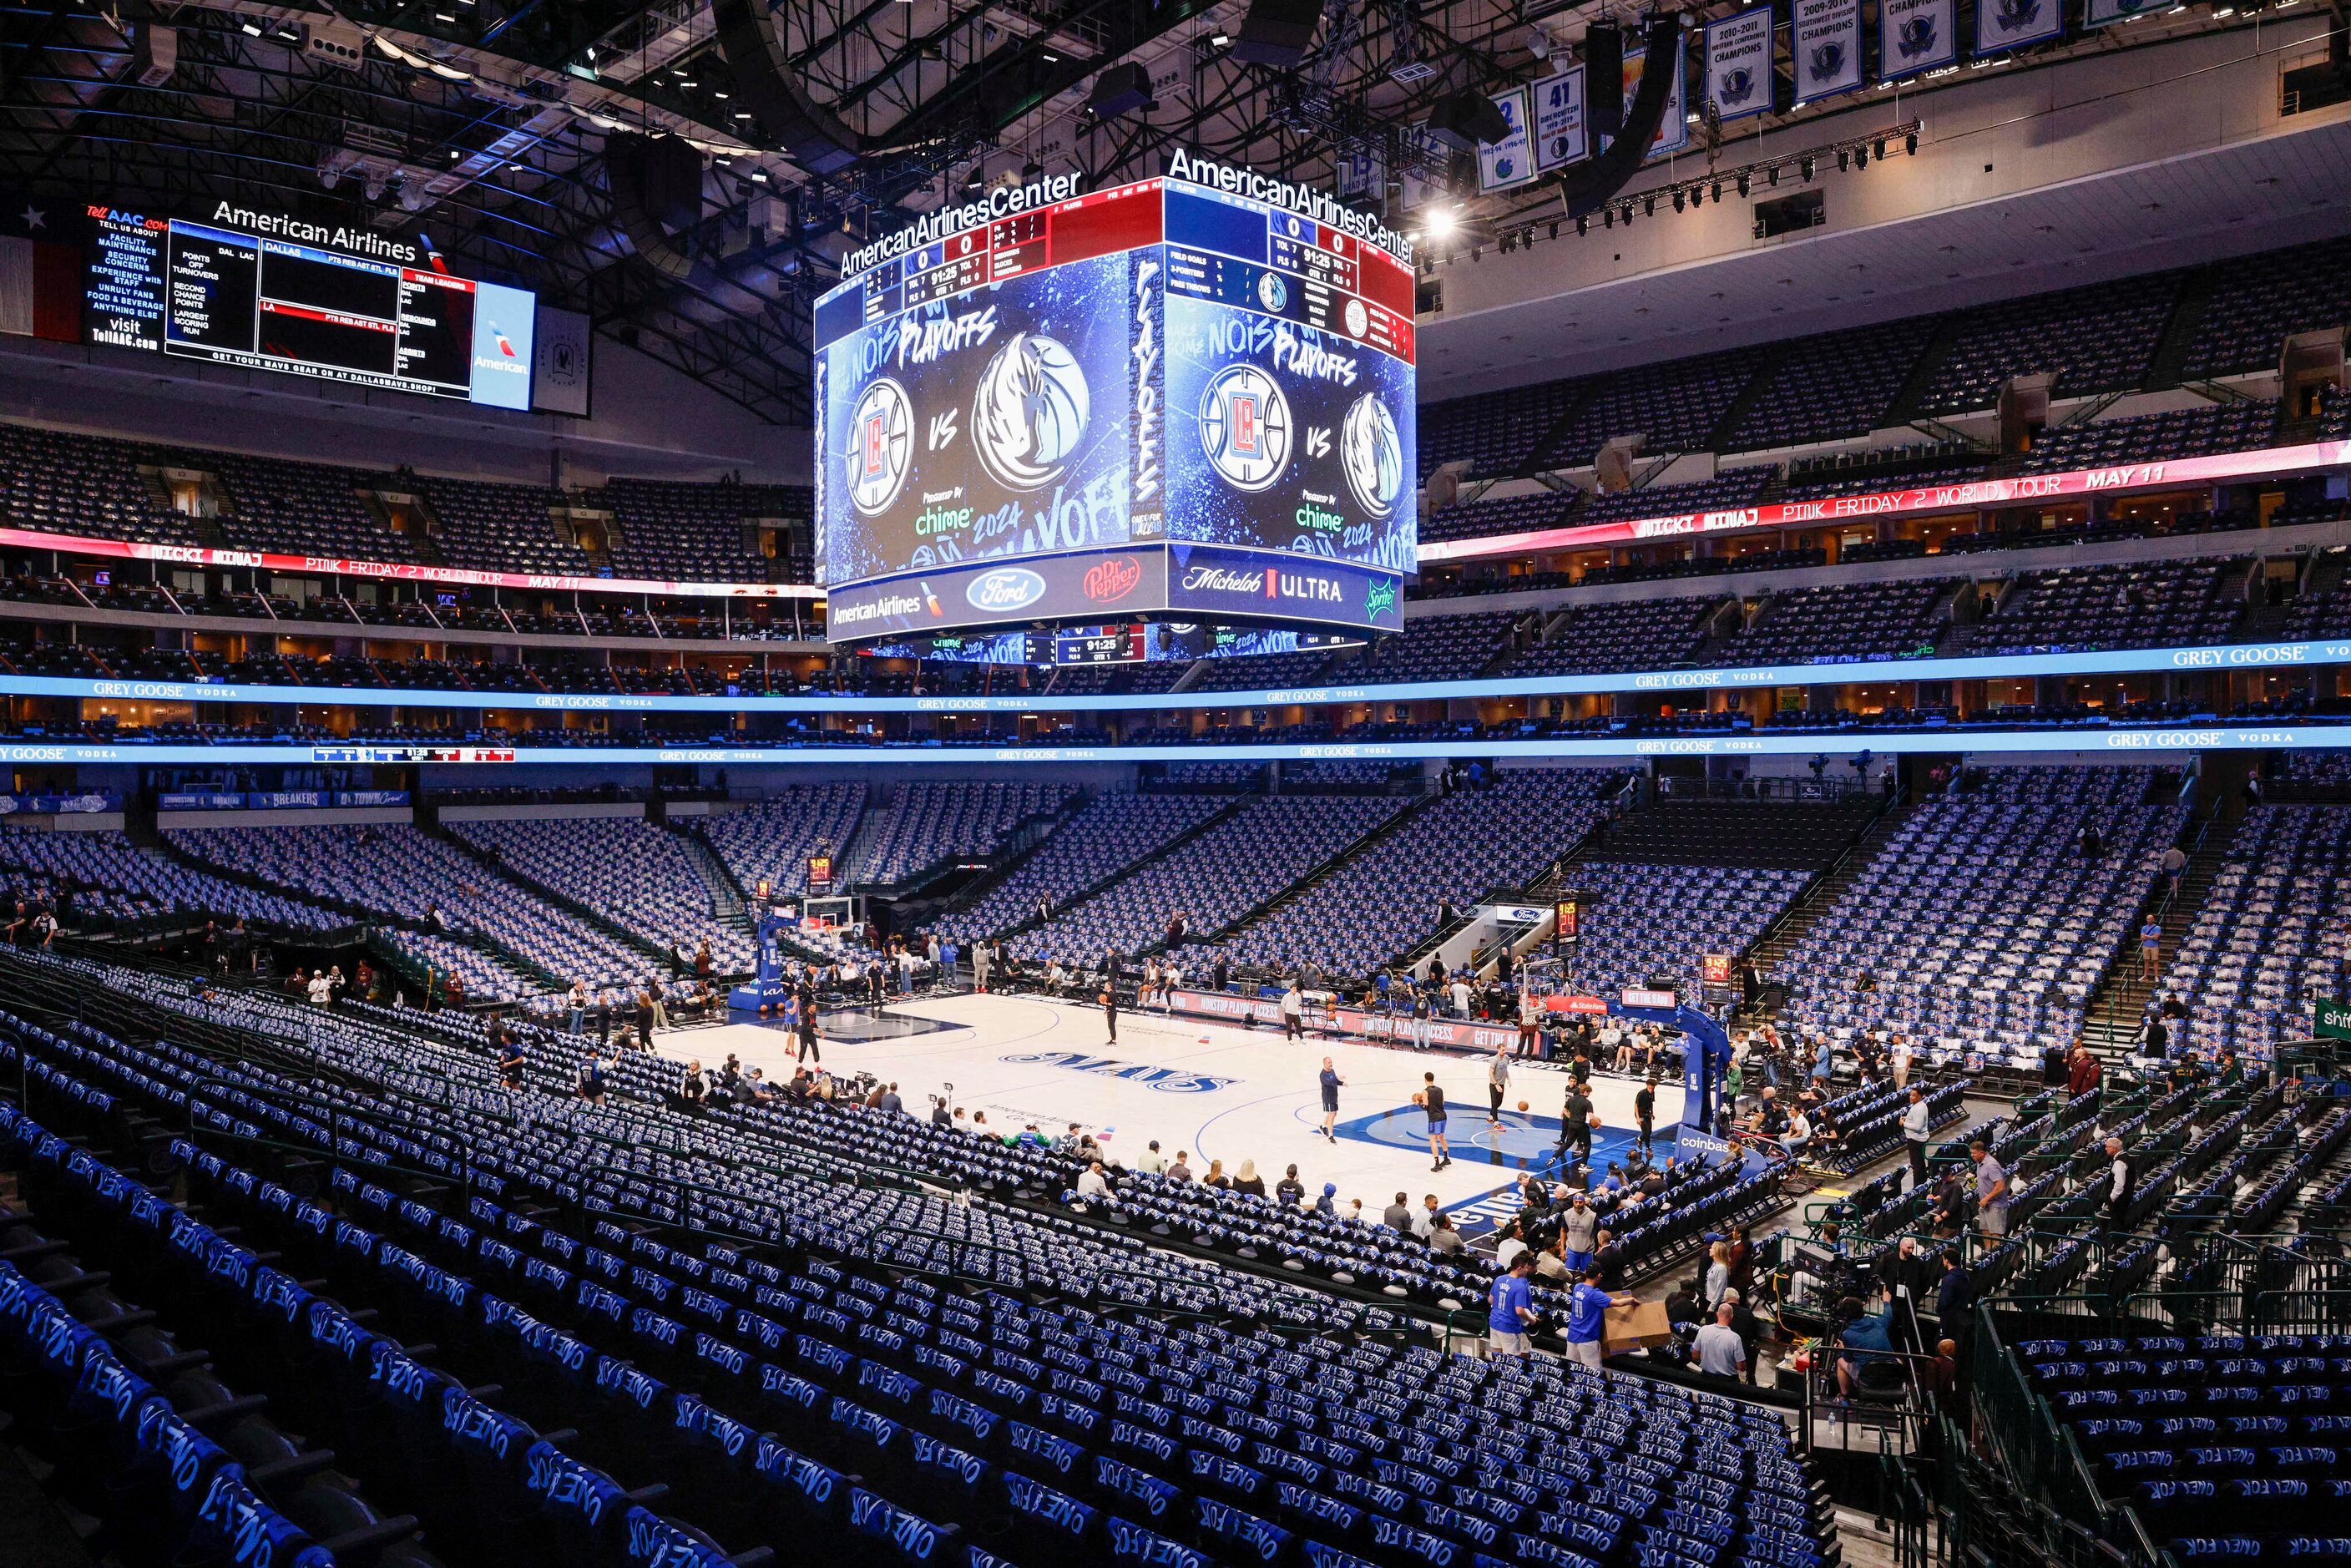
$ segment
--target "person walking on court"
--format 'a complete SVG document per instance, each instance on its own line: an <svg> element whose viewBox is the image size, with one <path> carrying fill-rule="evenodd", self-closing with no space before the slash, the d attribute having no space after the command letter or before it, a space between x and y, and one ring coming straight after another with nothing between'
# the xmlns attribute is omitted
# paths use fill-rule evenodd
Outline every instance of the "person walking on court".
<svg viewBox="0 0 2351 1568"><path fill-rule="evenodd" d="M798 1060L804 1062L820 1062L820 1057L816 1000L813 987L803 979L794 998L798 1011L797 1030L799 1045Z"/></svg>
<svg viewBox="0 0 2351 1568"><path fill-rule="evenodd" d="M1652 1147L1656 1095L1657 1079L1652 1077L1646 1080L1635 1098L1635 1115L1638 1126L1638 1145L1645 1153Z"/></svg>
<svg viewBox="0 0 2351 1568"><path fill-rule="evenodd" d="M1325 1056L1322 1060L1319 1079L1322 1113L1322 1132L1327 1142L1335 1145L1334 1124L1338 1108L1338 1092L1345 1082L1335 1072L1332 1058Z"/></svg>
<svg viewBox="0 0 2351 1568"><path fill-rule="evenodd" d="M1302 1040L1302 1017L1304 999L1302 988L1299 980L1293 977L1280 999L1280 1008L1285 1032L1285 1040Z"/></svg>
<svg viewBox="0 0 2351 1568"><path fill-rule="evenodd" d="M1518 1021L1519 1025L1518 1052L1521 1058L1531 1059L1537 1054L1541 1020L1544 1009L1541 1003L1522 981L1519 994Z"/></svg>
<svg viewBox="0 0 2351 1568"><path fill-rule="evenodd" d="M1578 1163L1589 1164L1592 1147L1592 1131L1589 1119L1593 1108L1583 1079L1572 1079L1563 1108L1560 1146L1562 1152L1573 1150Z"/></svg>
<svg viewBox="0 0 2351 1568"><path fill-rule="evenodd" d="M1506 1044L1497 1044L1489 1070L1489 1126L1499 1129L1503 1125L1501 1114L1510 1078L1510 1062L1509 1049Z"/></svg>
<svg viewBox="0 0 2351 1568"><path fill-rule="evenodd" d="M1444 1090L1436 1082L1434 1072L1424 1073L1424 1087L1414 1094L1414 1102L1424 1109L1426 1119L1426 1134L1433 1161L1431 1171L1442 1170L1451 1163L1446 1132L1447 1114Z"/></svg>
<svg viewBox="0 0 2351 1568"><path fill-rule="evenodd" d="M1099 1000L1103 1010L1109 1044L1115 1045L1117 1041L1116 1030L1117 1023L1117 1003L1114 979L1106 978L1099 993Z"/></svg>

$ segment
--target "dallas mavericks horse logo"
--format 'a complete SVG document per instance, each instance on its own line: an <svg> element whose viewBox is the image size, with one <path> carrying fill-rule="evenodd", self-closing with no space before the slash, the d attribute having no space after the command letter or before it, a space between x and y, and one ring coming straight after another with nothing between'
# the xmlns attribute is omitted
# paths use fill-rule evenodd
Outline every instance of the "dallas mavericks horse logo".
<svg viewBox="0 0 2351 1568"><path fill-rule="evenodd" d="M1718 97L1719 102L1726 106L1736 106L1743 103L1752 97L1756 90L1756 78L1752 70L1742 67L1730 69L1723 74L1719 87Z"/></svg>
<svg viewBox="0 0 2351 1568"><path fill-rule="evenodd" d="M897 497L911 466L913 417L910 399L901 384L886 376L870 384L860 396L850 417L849 489L856 509L870 515L883 511Z"/></svg>
<svg viewBox="0 0 2351 1568"><path fill-rule="evenodd" d="M1897 32L1896 51L1901 57L1910 60L1936 50L1938 35L1936 19L1932 15L1918 15L1905 20Z"/></svg>
<svg viewBox="0 0 2351 1568"><path fill-rule="evenodd" d="M1845 60L1845 48L1843 41L1832 39L1816 44L1810 52L1811 75L1814 80L1830 80L1841 75Z"/></svg>
<svg viewBox="0 0 2351 1568"><path fill-rule="evenodd" d="M1400 435L1392 414L1375 394L1367 393L1357 399L1343 421L1340 445L1342 466L1355 498L1373 517L1384 518L1391 513L1402 490L1403 472Z"/></svg>
<svg viewBox="0 0 2351 1568"><path fill-rule="evenodd" d="M1238 363L1220 371L1203 392L1197 414L1203 450L1217 472L1234 487L1246 491L1262 490L1273 483L1285 467L1291 438L1291 414L1282 390L1265 371L1251 363Z"/></svg>
<svg viewBox="0 0 2351 1568"><path fill-rule="evenodd" d="M1008 489L1034 491L1058 480L1084 432L1090 410L1090 389L1071 352L1054 338L1019 332L998 351L981 374L972 410L972 443L989 475Z"/></svg>
<svg viewBox="0 0 2351 1568"><path fill-rule="evenodd" d="M2034 26L2041 10L2041 0L1997 0L1996 16L1999 28L2004 35L2019 32Z"/></svg>

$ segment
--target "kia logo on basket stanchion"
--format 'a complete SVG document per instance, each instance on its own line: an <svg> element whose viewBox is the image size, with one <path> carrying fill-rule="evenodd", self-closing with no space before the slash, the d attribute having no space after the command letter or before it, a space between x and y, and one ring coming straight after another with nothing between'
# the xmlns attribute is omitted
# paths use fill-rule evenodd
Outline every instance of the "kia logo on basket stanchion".
<svg viewBox="0 0 2351 1568"><path fill-rule="evenodd" d="M1082 581L1083 591L1090 601L1104 603L1114 602L1127 597L1140 582L1142 572L1141 565L1130 557L1103 559L1087 570Z"/></svg>

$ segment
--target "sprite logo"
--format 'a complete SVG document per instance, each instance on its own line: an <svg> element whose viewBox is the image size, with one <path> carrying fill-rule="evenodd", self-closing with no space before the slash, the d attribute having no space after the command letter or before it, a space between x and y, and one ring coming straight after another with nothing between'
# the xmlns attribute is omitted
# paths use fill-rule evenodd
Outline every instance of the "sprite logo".
<svg viewBox="0 0 2351 1568"><path fill-rule="evenodd" d="M1386 613L1393 610L1396 602L1397 586L1395 582L1386 580L1375 580L1368 584L1367 588L1364 612L1367 617L1376 617Z"/></svg>

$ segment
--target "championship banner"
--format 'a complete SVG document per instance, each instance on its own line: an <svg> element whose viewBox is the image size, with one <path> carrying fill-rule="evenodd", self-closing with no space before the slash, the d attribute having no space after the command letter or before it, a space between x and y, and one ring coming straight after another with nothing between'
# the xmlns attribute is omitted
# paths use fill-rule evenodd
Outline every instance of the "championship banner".
<svg viewBox="0 0 2351 1568"><path fill-rule="evenodd" d="M1590 152L1586 117L1585 67L1578 64L1559 70L1531 86L1533 167L1539 174L1586 158Z"/></svg>
<svg viewBox="0 0 2351 1568"><path fill-rule="evenodd" d="M1795 84L1793 101L1797 106L1856 89L1863 85L1861 0L1795 0L1792 40Z"/></svg>
<svg viewBox="0 0 2351 1568"><path fill-rule="evenodd" d="M1690 145L1686 97L1688 36L1686 30L1677 38L1667 102L1659 129L1646 156L1652 158L1681 152ZM1624 102L1629 106L1634 100L1646 67L1646 50L1628 49L1624 57ZM1604 147L1609 139L1603 137L1600 144Z"/></svg>
<svg viewBox="0 0 2351 1568"><path fill-rule="evenodd" d="M1904 79L1956 64L1958 57L1955 0L1881 0L1879 17L1878 81Z"/></svg>
<svg viewBox="0 0 2351 1568"><path fill-rule="evenodd" d="M1979 57L1995 54L2061 36L2064 25L2061 0L1978 0L1974 52Z"/></svg>
<svg viewBox="0 0 2351 1568"><path fill-rule="evenodd" d="M2101 26L2132 19L2143 15L2173 9L2172 0L2085 0L2084 22L2086 27Z"/></svg>
<svg viewBox="0 0 2351 1568"><path fill-rule="evenodd" d="M1715 104L1724 123L1761 114L1771 109L1773 91L1772 48L1774 31L1773 6L1764 4L1705 25L1706 99Z"/></svg>
<svg viewBox="0 0 2351 1568"><path fill-rule="evenodd" d="M1526 184L1536 177L1529 132L1529 90L1523 86L1492 96L1490 101L1510 125L1510 131L1500 141L1479 143L1479 174L1480 193L1489 193Z"/></svg>

